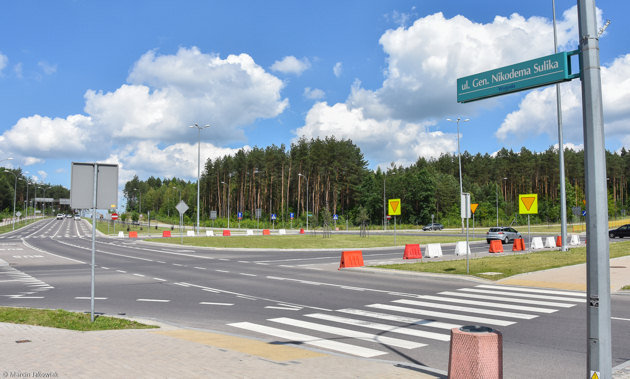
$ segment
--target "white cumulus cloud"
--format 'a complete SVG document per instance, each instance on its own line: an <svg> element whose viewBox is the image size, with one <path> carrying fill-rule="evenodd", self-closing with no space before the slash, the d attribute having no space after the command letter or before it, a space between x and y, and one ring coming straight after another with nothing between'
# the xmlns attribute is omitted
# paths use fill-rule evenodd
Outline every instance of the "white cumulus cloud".
<svg viewBox="0 0 630 379"><path fill-rule="evenodd" d="M198 139L198 133L187 127L193 123L210 124L211 128L202 131L202 141L213 141L208 154L231 152L218 146L243 142L245 137L242 129L260 118L272 118L282 113L288 105L288 100L280 95L285 83L263 69L247 54L232 55L222 58L215 54L202 53L197 47L179 49L175 54L157 54L154 50L143 54L133 66L125 83L113 91L86 90L84 113L63 118L53 118L37 115L22 118L9 130L0 135L0 149L14 154L31 163L46 158L64 159L89 158L96 160L109 156L113 157L130 172L145 170L154 176L156 172L173 176L196 173L196 158L194 163L187 157L197 151L191 147ZM160 165L149 171L146 165L152 160L159 159ZM180 162L183 153L187 158Z"/></svg>
<svg viewBox="0 0 630 379"><path fill-rule="evenodd" d="M630 53L615 59L609 66L601 65L602 96L606 137L619 139L626 148L630 147L628 133L628 125L630 121L630 108L627 103L630 96ZM497 138L504 140L528 136L535 136L545 133L552 137L557 137L557 123L555 117L548 117L556 114L556 91L554 86L529 92L522 100L517 110L508 114L496 133ZM569 141L582 141L582 112L581 83L578 79L561 85L561 96L563 125L568 125L563 130Z"/></svg>
<svg viewBox="0 0 630 379"><path fill-rule="evenodd" d="M378 165L385 166L392 162L399 164L408 165L415 162L419 156L426 157L437 157L442 152L456 149L455 135L448 135L438 131L434 132L428 132L427 127L434 124L430 122L422 123L411 123L399 120L378 120L364 116L362 109L352 108L345 104L338 103L331 106L324 102L319 102L312 107L306 116L305 125L295 131L296 135L311 138L334 136L341 139L350 139L362 149L368 159L374 162Z"/></svg>
<svg viewBox="0 0 630 379"><path fill-rule="evenodd" d="M314 100L320 100L324 98L325 97L325 93L322 89L306 87L303 94L306 98Z"/></svg>
<svg viewBox="0 0 630 379"><path fill-rule="evenodd" d="M342 62L337 62L333 67L333 71L334 75L338 78L341 76L343 69Z"/></svg>
<svg viewBox="0 0 630 379"><path fill-rule="evenodd" d="M3 69L7 66L8 62L8 57L0 52L0 74L2 73Z"/></svg>
<svg viewBox="0 0 630 379"><path fill-rule="evenodd" d="M293 56L286 56L281 60L274 62L271 68L274 71L280 72L285 74L289 74L300 75L305 71L311 67L310 61L306 57L300 60Z"/></svg>

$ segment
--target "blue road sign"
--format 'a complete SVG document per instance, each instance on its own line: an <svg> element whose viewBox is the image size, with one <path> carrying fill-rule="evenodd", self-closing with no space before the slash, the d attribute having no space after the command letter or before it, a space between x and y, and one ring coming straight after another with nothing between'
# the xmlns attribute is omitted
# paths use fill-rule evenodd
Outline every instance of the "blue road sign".
<svg viewBox="0 0 630 379"><path fill-rule="evenodd" d="M237 214L237 218L240 219L244 218L243 217L243 213L242 212L238 212Z"/></svg>
<svg viewBox="0 0 630 379"><path fill-rule="evenodd" d="M336 214L333 215L333 220L338 220L338 215Z"/></svg>
<svg viewBox="0 0 630 379"><path fill-rule="evenodd" d="M271 220L276 220L277 217L276 214L271 214Z"/></svg>
<svg viewBox="0 0 630 379"><path fill-rule="evenodd" d="M585 210L583 211L582 212L582 216L586 216L586 210Z"/></svg>
<svg viewBox="0 0 630 379"><path fill-rule="evenodd" d="M292 211L289 215L291 220L294 219L294 214Z"/></svg>

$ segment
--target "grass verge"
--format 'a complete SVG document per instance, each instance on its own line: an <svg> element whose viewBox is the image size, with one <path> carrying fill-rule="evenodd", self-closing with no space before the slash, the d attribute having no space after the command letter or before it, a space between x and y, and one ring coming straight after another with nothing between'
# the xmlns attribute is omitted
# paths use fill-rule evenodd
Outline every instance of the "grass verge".
<svg viewBox="0 0 630 379"><path fill-rule="evenodd" d="M558 251L545 251L512 255L502 255L479 258L469 260L469 275L487 279L496 280L523 273L579 264L586 262L586 247L572 248L566 252ZM420 262L416 263L374 266L381 268L445 274L457 274L466 275L466 259L457 259L459 260L432 262ZM610 243L610 258L613 258L630 255L630 242ZM499 273L495 275L483 274L488 272Z"/></svg>
<svg viewBox="0 0 630 379"><path fill-rule="evenodd" d="M333 234L328 238L324 238L320 235L306 235L260 236L203 237L183 237L184 245L204 247L231 248L261 248L284 249L354 249L376 247L401 246L408 244L447 243L465 240L465 237L432 236L413 236L397 235L395 244L393 235L372 235L368 237L362 237L358 235L342 234ZM148 239L148 241L176 244L180 244L180 237Z"/></svg>
<svg viewBox="0 0 630 379"><path fill-rule="evenodd" d="M0 307L0 322L42 326L81 331L109 330L128 329L141 329L158 328L157 326L147 325L133 321L119 318L103 316L96 317L93 323L90 320L90 314L71 312L59 309L53 310L26 308Z"/></svg>
<svg viewBox="0 0 630 379"><path fill-rule="evenodd" d="M26 221L20 221L15 223L15 230L17 230L23 227L38 221L42 220L42 218L37 218L39 219L30 219ZM9 225L0 226L0 234L6 233L9 232L13 230L13 224L7 224Z"/></svg>
<svg viewBox="0 0 630 379"><path fill-rule="evenodd" d="M627 286L622 287L622 290L630 290L630 285L625 285Z"/></svg>

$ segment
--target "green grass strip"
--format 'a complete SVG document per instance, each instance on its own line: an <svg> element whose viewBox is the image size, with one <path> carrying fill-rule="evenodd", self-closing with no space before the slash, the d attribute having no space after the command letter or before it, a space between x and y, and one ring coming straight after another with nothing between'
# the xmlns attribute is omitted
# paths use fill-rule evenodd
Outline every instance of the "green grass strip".
<svg viewBox="0 0 630 379"><path fill-rule="evenodd" d="M158 328L157 326L147 325L134 321L119 318L104 316L95 317L94 323L90 321L90 314L71 312L60 309L56 310L25 308L0 307L0 322L40 326L82 331L108 330L129 329L141 329Z"/></svg>
<svg viewBox="0 0 630 379"><path fill-rule="evenodd" d="M218 237L183 237L183 245L203 247L232 248L258 248L281 249L355 249L375 247L403 246L407 244L450 243L465 240L465 237L433 236L418 236L398 235L394 244L394 235L372 235L363 238L358 235L342 234L333 234L328 238L324 238L320 235L305 234L299 235L242 236ZM150 241L176 244L180 244L180 237L148 239Z"/></svg>
<svg viewBox="0 0 630 379"><path fill-rule="evenodd" d="M543 270L584 263L586 262L586 247L571 248L567 252L557 251L544 251L511 255L497 255L469 260L469 275L487 279L496 280L523 273ZM432 262L428 261L414 263L373 266L381 268L432 273L466 275L466 258L457 260ZM630 242L610 243L610 258L613 258L630 255ZM496 275L483 275L488 272L501 273Z"/></svg>

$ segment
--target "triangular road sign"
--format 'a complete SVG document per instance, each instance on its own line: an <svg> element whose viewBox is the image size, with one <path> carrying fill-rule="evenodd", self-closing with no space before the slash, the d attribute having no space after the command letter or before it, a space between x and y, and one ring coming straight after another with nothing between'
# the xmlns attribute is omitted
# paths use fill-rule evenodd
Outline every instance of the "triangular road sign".
<svg viewBox="0 0 630 379"><path fill-rule="evenodd" d="M521 200L528 211L532 208L531 207L535 201L537 199L534 197L522 197Z"/></svg>

